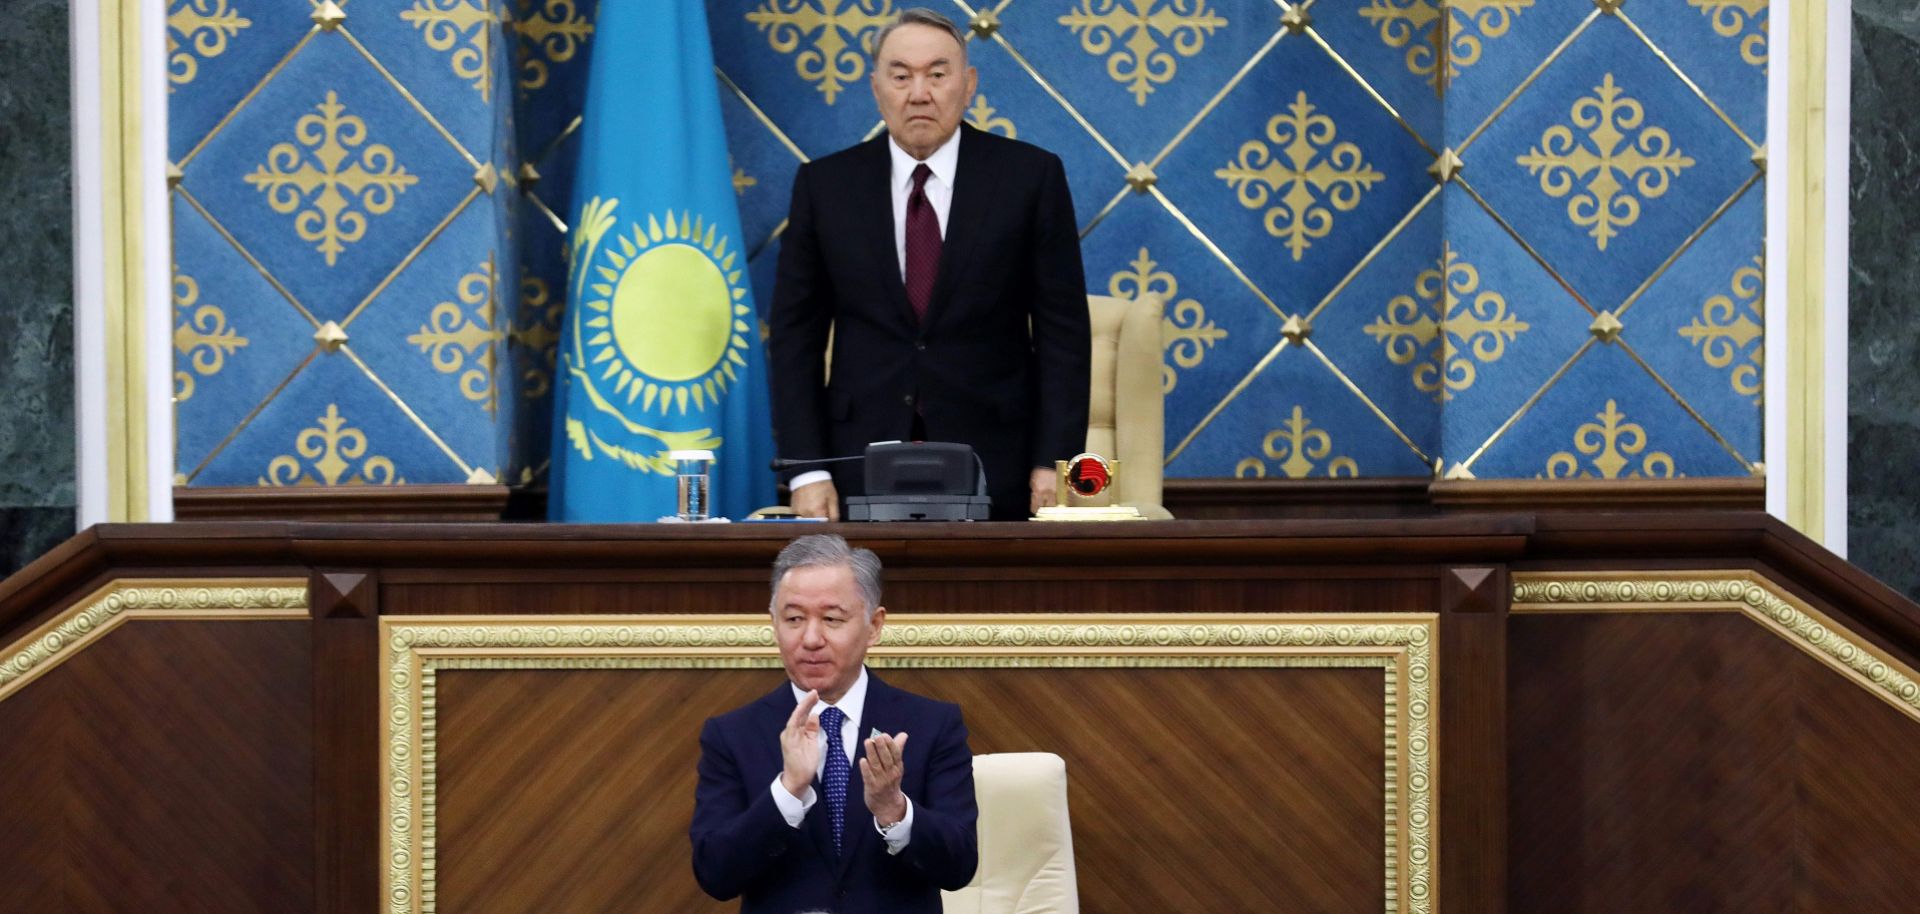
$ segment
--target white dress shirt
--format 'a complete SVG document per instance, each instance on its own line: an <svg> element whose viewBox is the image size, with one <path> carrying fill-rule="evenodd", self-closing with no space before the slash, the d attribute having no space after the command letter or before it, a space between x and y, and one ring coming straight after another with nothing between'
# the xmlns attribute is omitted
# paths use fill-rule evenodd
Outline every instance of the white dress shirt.
<svg viewBox="0 0 1920 914"><path fill-rule="evenodd" d="M914 159L890 135L888 142L891 166L890 186L896 256L904 282L906 268L906 219L908 202L913 186L913 171L923 160ZM951 137L923 161L932 171L924 186L924 192L935 213L939 229L943 239L948 222L958 158L958 148L962 131L957 129ZM824 470L811 470L796 475L789 483L790 492L807 485L829 480L831 474Z"/></svg>
<svg viewBox="0 0 1920 914"><path fill-rule="evenodd" d="M823 699L815 703L809 715L816 720L827 707L836 707L845 714L841 736L841 744L851 767L857 767L855 742L868 689L869 677L863 665L858 678L839 702L830 704ZM771 784L772 799L790 827L799 828L806 814L818 801L818 792L810 784L799 798L788 792L777 773ZM908 797L905 815L891 830L881 830L876 816L872 822L887 844L889 854L896 854L909 843L913 818L913 803ZM820 761L816 767L816 781L824 776L826 735L823 731L818 738L821 743ZM797 702L803 700L806 693L790 683ZM849 809L853 808L853 798L849 797Z"/></svg>

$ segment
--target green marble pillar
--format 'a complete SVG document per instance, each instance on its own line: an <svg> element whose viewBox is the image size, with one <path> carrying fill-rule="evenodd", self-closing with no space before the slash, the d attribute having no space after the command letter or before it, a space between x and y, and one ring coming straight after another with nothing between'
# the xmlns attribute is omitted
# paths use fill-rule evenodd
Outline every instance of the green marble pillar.
<svg viewBox="0 0 1920 914"><path fill-rule="evenodd" d="M1920 600L1920 453L1920 245L1920 123L1920 3L1915 0L1853 0L1850 300L1849 305L1849 558L1889 584Z"/></svg>
<svg viewBox="0 0 1920 914"><path fill-rule="evenodd" d="M68 3L64 0L7 0L0 40L0 158L0 278L7 292L0 302L0 575L8 574L73 534L75 524L69 83Z"/></svg>

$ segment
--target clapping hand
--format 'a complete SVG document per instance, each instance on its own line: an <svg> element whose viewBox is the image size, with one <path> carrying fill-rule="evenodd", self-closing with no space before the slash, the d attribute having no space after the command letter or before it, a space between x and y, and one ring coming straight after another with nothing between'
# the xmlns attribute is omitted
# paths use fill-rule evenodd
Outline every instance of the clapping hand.
<svg viewBox="0 0 1920 914"><path fill-rule="evenodd" d="M900 786L904 770L904 745L909 734L903 732L894 737L881 733L866 739L865 756L859 762L863 780L866 805L881 826L890 826L904 819L907 811L907 800Z"/></svg>
<svg viewBox="0 0 1920 914"><path fill-rule="evenodd" d="M780 736L780 741L783 760L782 785L792 796L799 798L812 782L819 767L821 758L820 723L810 712L819 699L818 690L808 692L796 706Z"/></svg>

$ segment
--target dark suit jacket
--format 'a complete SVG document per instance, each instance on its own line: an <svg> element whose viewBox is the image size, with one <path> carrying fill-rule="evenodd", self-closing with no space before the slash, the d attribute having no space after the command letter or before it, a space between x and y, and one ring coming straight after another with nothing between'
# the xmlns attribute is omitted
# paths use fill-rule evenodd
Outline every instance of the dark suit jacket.
<svg viewBox="0 0 1920 914"><path fill-rule="evenodd" d="M918 409L929 439L971 444L985 465L996 518L1026 517L1028 472L1077 454L1084 446L1088 410L1090 342L1085 283L1072 204L1061 160L1040 148L962 126L952 202L936 282L924 327L909 305L895 248L887 135L804 165L796 175L769 320L768 348L776 438L781 457L806 458L858 455L870 441L907 440ZM833 466L836 488L844 496L863 492L863 468L856 462ZM833 328L832 379L824 380L829 327Z"/></svg>
<svg viewBox="0 0 1920 914"><path fill-rule="evenodd" d="M771 797L770 786L783 767L778 737L797 704L787 682L752 704L706 721L702 734L695 810L690 830L695 876L705 892L722 901L741 896L743 914L823 910L846 914L940 914L940 889L957 890L971 881L977 864L976 809L971 755L959 708L890 687L871 673L862 720L855 721L856 747L844 828L845 854L835 855L824 799L811 806L799 829L789 826ZM890 855L867 810L858 759L864 756L864 737L875 728L888 733L908 732L902 788L914 805L909 844L898 855Z"/></svg>

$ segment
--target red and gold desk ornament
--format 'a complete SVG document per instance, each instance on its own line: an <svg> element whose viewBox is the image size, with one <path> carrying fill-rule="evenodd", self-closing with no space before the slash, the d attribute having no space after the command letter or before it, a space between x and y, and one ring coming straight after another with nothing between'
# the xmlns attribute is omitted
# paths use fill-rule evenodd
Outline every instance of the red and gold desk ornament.
<svg viewBox="0 0 1920 914"><path fill-rule="evenodd" d="M1040 508L1034 519L1045 521L1108 521L1144 519L1136 507L1112 504L1112 486L1120 471L1120 463L1091 453L1082 453L1067 461L1056 461L1058 480L1056 505Z"/></svg>

